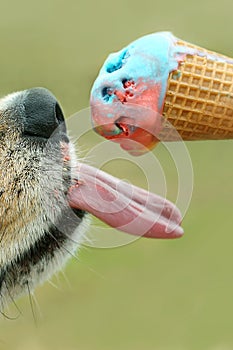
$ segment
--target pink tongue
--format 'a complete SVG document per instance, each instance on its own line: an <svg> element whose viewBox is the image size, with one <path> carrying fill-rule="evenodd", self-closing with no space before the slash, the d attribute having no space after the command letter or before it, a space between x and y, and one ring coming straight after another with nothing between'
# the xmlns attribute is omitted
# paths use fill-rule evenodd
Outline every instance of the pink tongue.
<svg viewBox="0 0 233 350"><path fill-rule="evenodd" d="M136 235L154 238L176 238L183 235L183 230L180 226L181 220L181 215L178 209L170 202L163 198L118 179L100 170L85 164L80 164L77 168L77 183L70 188L68 196L69 205L73 208L83 209L91 213L109 225L122 231Z"/></svg>

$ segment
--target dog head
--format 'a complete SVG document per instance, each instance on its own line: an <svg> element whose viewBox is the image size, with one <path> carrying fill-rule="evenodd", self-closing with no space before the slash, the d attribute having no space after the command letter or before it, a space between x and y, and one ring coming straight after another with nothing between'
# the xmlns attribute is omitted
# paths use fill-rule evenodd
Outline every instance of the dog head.
<svg viewBox="0 0 233 350"><path fill-rule="evenodd" d="M181 216L178 210L167 200L119 180L92 167L79 163L76 158L73 146L68 137L62 111L56 99L48 90L41 88L34 88L9 95L0 100L0 303L1 308L9 301L26 291L31 290L38 284L49 278L55 271L59 270L80 245L83 241L89 221L87 211L95 215L110 225L126 232L142 236L161 238L172 238L179 237L184 233L179 225L181 221Z"/></svg>

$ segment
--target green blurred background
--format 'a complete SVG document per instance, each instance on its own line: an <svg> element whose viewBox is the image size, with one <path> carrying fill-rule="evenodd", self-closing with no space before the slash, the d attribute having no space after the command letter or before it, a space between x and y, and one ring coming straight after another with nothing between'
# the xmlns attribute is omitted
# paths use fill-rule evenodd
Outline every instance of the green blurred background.
<svg viewBox="0 0 233 350"><path fill-rule="evenodd" d="M23 314L15 320L2 320L0 328L0 349L33 350L100 350L115 349L130 350L192 350L226 350L233 349L233 258L232 254L233 236L233 165L231 161L233 146L231 141L187 143L193 164L195 178L192 202L182 224L186 232L182 239L175 241L164 241L141 239L129 245L114 249L100 249L84 248L80 253L77 262L74 258L69 264L65 272L52 281L58 288L48 283L37 289L35 294L40 311L36 308L36 326L27 296L16 302ZM1 19L0 24L1 50L0 55L0 96L13 91L34 86L44 86L52 90L60 101L67 116L88 106L90 88L99 69L108 53L119 49L141 35L162 30L170 30L177 36L205 47L233 56L233 33L232 24L233 2L228 0L215 3L211 0L181 1L146 0L110 1L41 0L1 1L0 6ZM124 176L128 175L140 185L140 181L126 166ZM18 311L13 307L5 312L12 317L18 315ZM153 150L161 155L163 150Z"/></svg>

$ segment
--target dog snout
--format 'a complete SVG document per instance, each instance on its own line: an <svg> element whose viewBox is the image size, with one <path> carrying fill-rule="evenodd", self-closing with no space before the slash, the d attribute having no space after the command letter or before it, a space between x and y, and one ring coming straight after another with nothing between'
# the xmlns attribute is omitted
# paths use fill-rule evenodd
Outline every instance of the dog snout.
<svg viewBox="0 0 233 350"><path fill-rule="evenodd" d="M57 100L53 94L48 90L44 88L33 88L26 91L24 102L23 125L23 135L26 136L44 138L48 139L55 132L59 131L59 133L66 133L66 128L63 113L59 104Z"/></svg>

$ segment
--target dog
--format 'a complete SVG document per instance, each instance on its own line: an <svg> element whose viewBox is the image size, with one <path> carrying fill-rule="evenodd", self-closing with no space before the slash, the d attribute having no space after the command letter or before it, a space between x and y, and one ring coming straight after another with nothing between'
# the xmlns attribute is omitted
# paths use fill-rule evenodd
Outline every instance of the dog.
<svg viewBox="0 0 233 350"><path fill-rule="evenodd" d="M85 238L85 233L89 225L89 216L87 212L91 212L113 227L117 227L126 232L150 237L169 238L179 237L184 233L180 226L181 216L178 210L169 202L162 198L132 186L128 190L129 184L123 183L109 175L99 172L97 177L94 168L87 165L81 165L75 154L74 147L68 136L63 113L58 101L51 92L44 88L34 88L17 92L0 99L0 307L2 311L4 306L22 294L33 290L37 285L42 283L63 267L70 256L74 254ZM152 219L156 213L156 220Z"/></svg>
<svg viewBox="0 0 233 350"><path fill-rule="evenodd" d="M73 150L71 148L72 157L62 154L64 148L70 147L62 111L56 99L48 90L41 88L35 88L30 90L14 93L0 100L0 242L0 297L1 307L17 296L28 290L32 290L38 284L49 278L53 273L62 267L68 258L80 245L87 221L86 213L82 210L69 208L65 200L65 197L71 184L72 172L72 162L76 162ZM64 234L59 228L70 216L70 210L76 218L73 223L71 219Z"/></svg>

